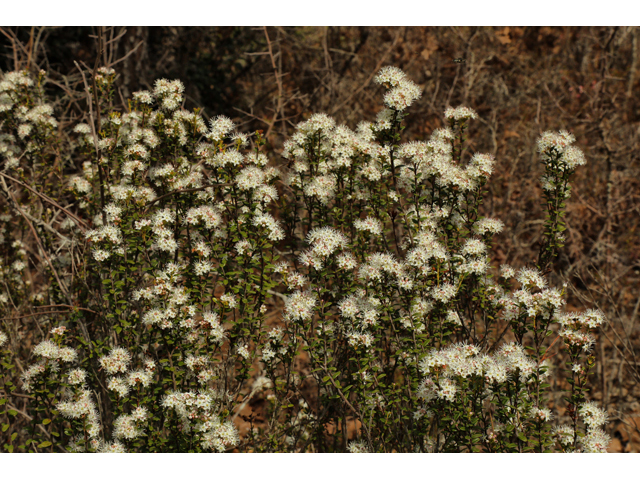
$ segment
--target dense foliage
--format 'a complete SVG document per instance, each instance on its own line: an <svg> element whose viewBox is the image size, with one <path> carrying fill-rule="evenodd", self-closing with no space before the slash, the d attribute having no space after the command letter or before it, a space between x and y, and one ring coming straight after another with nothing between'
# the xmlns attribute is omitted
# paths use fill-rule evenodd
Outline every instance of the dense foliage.
<svg viewBox="0 0 640 480"><path fill-rule="evenodd" d="M219 116L207 123L199 112L182 109L184 88L180 81L158 80L152 91L136 91L123 110L115 99L115 70L104 68L83 73L86 96L85 119L55 119L65 95L51 102L44 90L48 76L20 71L3 74L0 83L0 139L2 203L2 314L4 449L11 451L295 451L446 452L605 451L610 440L602 429L607 415L587 398L587 376L595 364L593 331L605 320L598 310L564 313L564 287L548 285L547 277L564 242L564 212L573 172L587 161L569 132L545 132L538 140L538 151L546 172L541 182L548 215L537 265L515 267L493 263L488 255L504 224L479 212L494 165L493 156L470 151L465 132L478 113L464 106L445 110L446 128L435 130L428 140L402 143L408 107L421 97L421 89L395 67L384 67L374 79L385 88L384 105L375 122L361 122L354 131L323 114L309 115L285 144L282 158L268 158L262 133L239 134L230 118ZM550 378L556 368L566 370L565 417L553 416ZM556 349L562 348L569 363L554 364Z"/></svg>

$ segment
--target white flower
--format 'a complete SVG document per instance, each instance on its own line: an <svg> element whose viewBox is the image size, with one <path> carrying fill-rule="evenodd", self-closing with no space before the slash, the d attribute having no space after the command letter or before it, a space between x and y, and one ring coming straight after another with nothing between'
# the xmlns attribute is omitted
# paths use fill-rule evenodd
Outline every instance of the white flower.
<svg viewBox="0 0 640 480"><path fill-rule="evenodd" d="M109 355L99 358L100 365L111 375L118 373L125 373L131 360L131 354L123 348L117 347L112 349Z"/></svg>
<svg viewBox="0 0 640 480"><path fill-rule="evenodd" d="M252 222L254 226L258 226L267 229L267 237L271 241L276 242L284 239L285 235L284 231L277 221L269 214L265 213L262 213L255 216Z"/></svg>
<svg viewBox="0 0 640 480"><path fill-rule="evenodd" d="M483 218L474 224L474 229L478 234L483 235L488 234L486 233L495 234L500 233L504 228L504 224L500 220L489 218Z"/></svg>
<svg viewBox="0 0 640 480"><path fill-rule="evenodd" d="M198 276L202 276L207 274L211 271L213 267L210 261L202 260L201 261L195 262L194 265L194 271Z"/></svg>
<svg viewBox="0 0 640 480"><path fill-rule="evenodd" d="M545 287L546 283L545 279L537 269L529 268L522 268L518 273L517 279L522 285L527 286L534 286L541 289Z"/></svg>
<svg viewBox="0 0 640 480"><path fill-rule="evenodd" d="M481 240L473 238L468 238L465 242L461 251L462 255L481 255L485 253L487 249L485 244Z"/></svg>
<svg viewBox="0 0 640 480"><path fill-rule="evenodd" d="M515 270L510 266L506 264L504 264L500 266L500 274L503 278L507 279L512 278L515 276Z"/></svg>
<svg viewBox="0 0 640 480"><path fill-rule="evenodd" d="M354 256L350 253L345 253L339 255L336 260L339 268L346 270L353 270L357 266L357 262Z"/></svg>
<svg viewBox="0 0 640 480"><path fill-rule="evenodd" d="M113 436L117 439L124 439L131 440L136 438L142 435L143 431L137 427L136 423L137 419L132 415L121 415L114 421L113 428Z"/></svg>
<svg viewBox="0 0 640 480"><path fill-rule="evenodd" d="M90 126L89 125L84 123L80 123L75 126L73 130L76 133L87 135L91 134L92 131Z"/></svg>
<svg viewBox="0 0 640 480"><path fill-rule="evenodd" d="M296 128L301 132L307 134L312 134L320 131L324 131L326 132L333 129L335 126L335 120L328 115L323 113L314 114L305 122L298 124Z"/></svg>
<svg viewBox="0 0 640 480"><path fill-rule="evenodd" d="M123 444L117 440L111 442L107 442L102 444L99 449L99 452L104 453L126 453L126 450Z"/></svg>
<svg viewBox="0 0 640 480"><path fill-rule="evenodd" d="M347 332L348 344L354 347L358 347L362 346L365 347L369 347L373 344L374 338L371 334L367 332L356 331L352 331L348 333Z"/></svg>
<svg viewBox="0 0 640 480"><path fill-rule="evenodd" d="M223 116L219 116L211 120L210 127L210 131L207 136L210 139L215 142L217 142L221 140L227 135L235 129L235 124L228 118Z"/></svg>
<svg viewBox="0 0 640 480"><path fill-rule="evenodd" d="M22 139L27 138L25 137L29 136L32 131L32 126L28 124L23 124L18 127L18 136Z"/></svg>
<svg viewBox="0 0 640 480"><path fill-rule="evenodd" d="M304 193L308 196L316 197L324 205L328 205L329 201L335 194L337 187L337 178L333 175L322 175L320 176L315 176L304 189Z"/></svg>
<svg viewBox="0 0 640 480"><path fill-rule="evenodd" d="M127 380L128 384L133 388L140 384L145 387L149 386L151 383L153 378L151 373L145 370L137 370L132 372L128 374Z"/></svg>
<svg viewBox="0 0 640 480"><path fill-rule="evenodd" d="M407 79L401 79L397 84L397 85L387 92L384 96L384 103L386 107L398 111L402 111L413 104L413 102L421 97L422 89L412 81Z"/></svg>
<svg viewBox="0 0 640 480"><path fill-rule="evenodd" d="M549 409L545 408L540 408L534 407L531 411L531 417L535 420L542 422L547 422L553 418L551 413Z"/></svg>
<svg viewBox="0 0 640 480"><path fill-rule="evenodd" d="M46 358L51 359L55 359L59 358L59 348L56 344L49 340L45 340L38 344L33 350L33 354Z"/></svg>
<svg viewBox="0 0 640 480"><path fill-rule="evenodd" d="M582 439L582 443L585 453L606 453L611 440L610 436L603 431L597 428L595 429L591 429L588 431L586 436Z"/></svg>
<svg viewBox="0 0 640 480"><path fill-rule="evenodd" d="M12 265L12 267L15 271L19 272L23 270L26 266L26 263L20 260L16 260Z"/></svg>
<svg viewBox="0 0 640 480"><path fill-rule="evenodd" d="M115 391L122 398L127 396L130 390L130 386L126 380L120 377L113 377L108 380L107 384L107 388L112 391Z"/></svg>
<svg viewBox="0 0 640 480"><path fill-rule="evenodd" d="M475 119L479 118L477 114L474 110L464 106L460 106L456 108L448 108L445 112L445 117L446 119L459 121L460 120Z"/></svg>
<svg viewBox="0 0 640 480"><path fill-rule="evenodd" d="M431 295L434 299L446 304L448 302L456 295L456 289L453 285L449 284L443 284L440 286L434 287L431 291Z"/></svg>
<svg viewBox="0 0 640 480"><path fill-rule="evenodd" d="M257 188L263 184L265 180L265 175L262 169L254 166L248 166L239 172L235 179L236 183L241 190L248 190Z"/></svg>
<svg viewBox="0 0 640 480"><path fill-rule="evenodd" d="M237 348L237 352L242 358L247 359L249 358L250 354L248 349L246 345L242 345Z"/></svg>
<svg viewBox="0 0 640 480"><path fill-rule="evenodd" d="M311 253L315 256L324 259L334 253L337 249L344 248L348 242L347 238L340 232L330 227L324 227L311 230L307 236L306 240L312 247Z"/></svg>
<svg viewBox="0 0 640 480"><path fill-rule="evenodd" d="M383 226L381 222L377 219L372 217L367 217L365 220L357 219L354 221L354 225L357 230L362 231L367 231L374 235L378 235L382 234L383 230Z"/></svg>
<svg viewBox="0 0 640 480"><path fill-rule="evenodd" d="M598 407L594 402L589 402L582 405L579 410L579 414L583 419L584 423L590 428L597 428L603 426L608 420L608 416L606 412Z"/></svg>
<svg viewBox="0 0 640 480"><path fill-rule="evenodd" d="M268 377L261 376L261 377L256 378L252 386L252 392L259 392L267 389L272 388L273 385L270 379L266 378Z"/></svg>
<svg viewBox="0 0 640 480"><path fill-rule="evenodd" d="M238 303L234 295L230 293L225 293L227 294L223 294L220 298L220 301L224 304L226 304L229 308L233 309L237 307Z"/></svg>
<svg viewBox="0 0 640 480"><path fill-rule="evenodd" d="M144 91L138 91L133 93L133 97L134 101L137 101L143 104L151 105L153 102L153 98L152 93L146 90L142 90Z"/></svg>
<svg viewBox="0 0 640 480"><path fill-rule="evenodd" d="M158 79L155 84L154 93L155 97L160 100L162 108L169 111L174 110L179 107L183 99L182 94L184 91L184 85L178 80L170 81L166 79Z"/></svg>
<svg viewBox="0 0 640 480"><path fill-rule="evenodd" d="M348 449L350 453L369 453L369 451L366 445L363 441L353 441L348 443Z"/></svg>
<svg viewBox="0 0 640 480"><path fill-rule="evenodd" d="M84 384L87 374L86 370L80 369L74 369L68 373L68 380L69 384L74 385L79 385Z"/></svg>
<svg viewBox="0 0 640 480"><path fill-rule="evenodd" d="M292 321L305 321L311 319L313 314L313 310L317 303L315 296L309 292L296 291L285 299L285 319Z"/></svg>
<svg viewBox="0 0 640 480"><path fill-rule="evenodd" d="M381 69L378 73L375 78L375 82L382 85L386 84L391 87L395 87L399 85L401 81L406 80L406 75L400 68L393 66L386 66Z"/></svg>
<svg viewBox="0 0 640 480"><path fill-rule="evenodd" d="M244 255L251 252L251 244L249 241L245 240L240 240L242 241L237 242L234 247L235 249L238 253L238 255Z"/></svg>

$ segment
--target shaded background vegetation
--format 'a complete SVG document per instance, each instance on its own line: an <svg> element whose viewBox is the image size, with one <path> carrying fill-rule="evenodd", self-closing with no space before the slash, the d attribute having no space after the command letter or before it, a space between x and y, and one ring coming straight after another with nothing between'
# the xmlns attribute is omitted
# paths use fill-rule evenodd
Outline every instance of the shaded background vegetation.
<svg viewBox="0 0 640 480"><path fill-rule="evenodd" d="M567 245L555 268L553 284L569 283L569 306L579 309L596 306L605 312L609 323L600 331L597 346L598 368L593 378L592 395L613 418L607 429L615 438L612 451L638 451L640 447L640 388L638 311L640 306L640 168L638 143L640 131L640 80L638 71L638 27L586 28L508 27L493 28L345 27L248 28L129 27L104 29L108 43L99 62L117 69L121 101L137 90L151 87L156 78L178 78L186 84L187 108L201 107L206 117L221 114L234 118L244 131L264 130L270 143L273 164L285 165L279 154L283 141L294 126L314 112L327 112L353 129L361 119L373 120L381 107L380 89L371 80L383 65L396 65L424 89L422 99L411 108L404 140L424 138L441 124L444 108L465 103L481 116L469 131L470 150L495 154L498 168L490 184L484 212L505 222L507 228L495 250L496 261L517 266L533 264L543 229L544 220L538 179L543 170L535 150L535 139L545 130L568 129L574 133L589 162L575 174L573 194L567 206ZM4 28L0 40L0 68L4 71L22 68L46 70L54 81L49 84L52 94L80 92L81 77L74 62L94 65L97 54L96 28L15 28ZM81 105L72 101L64 108L70 118L82 116Z"/></svg>

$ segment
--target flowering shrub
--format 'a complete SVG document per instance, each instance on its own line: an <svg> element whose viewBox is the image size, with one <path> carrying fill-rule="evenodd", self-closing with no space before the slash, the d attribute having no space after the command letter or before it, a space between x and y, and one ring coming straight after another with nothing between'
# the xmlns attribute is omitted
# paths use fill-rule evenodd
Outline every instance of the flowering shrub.
<svg viewBox="0 0 640 480"><path fill-rule="evenodd" d="M565 313L562 289L548 285L547 277L562 242L564 201L569 198L571 174L586 161L568 132L544 132L537 145L546 172L542 180L548 214L545 239L537 266L495 268L489 257L494 236L504 230L501 220L481 216L484 188L495 165L491 154L467 154L466 129L477 114L465 106L445 111L446 127L435 131L427 141L400 143L407 108L421 97L421 89L395 67L384 67L375 80L385 88L384 105L375 122L361 122L354 131L321 113L310 116L285 143L282 160L268 159L261 131L251 136L236 132L234 122L220 115L207 123L199 112L182 109L184 87L179 81L157 80L153 91L136 92L123 110L116 109L115 70L99 68L89 80L84 118L55 119L65 99L45 94L46 73L8 72L0 79L0 140L2 203L1 318L3 437L5 450L102 452L253 451L449 452L606 451L609 439L602 429L607 415L586 397L586 378L594 364L592 332L605 320L600 312ZM568 357L565 403L550 403L554 367L552 350L563 345Z"/></svg>

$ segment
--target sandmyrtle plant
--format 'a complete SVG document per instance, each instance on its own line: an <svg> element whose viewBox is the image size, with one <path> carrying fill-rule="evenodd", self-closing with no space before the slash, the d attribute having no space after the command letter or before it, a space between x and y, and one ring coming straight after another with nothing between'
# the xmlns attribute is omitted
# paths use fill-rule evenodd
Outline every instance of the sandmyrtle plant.
<svg viewBox="0 0 640 480"><path fill-rule="evenodd" d="M184 86L180 81L159 79L152 90L137 92L123 106L116 101L116 71L106 67L83 73L86 97L83 119L63 116L64 96L48 98L46 73L10 72L0 78L1 233L2 405L4 450L11 451L143 452L257 451L350 452L483 452L607 451L606 414L588 399L587 376L595 364L593 332L605 319L600 311L564 312L564 286L549 286L548 275L563 241L563 213L573 171L586 161L569 132L544 132L537 145L546 172L541 182L549 215L537 265L497 266L490 258L493 238L505 228L501 220L482 216L484 189L494 168L493 156L470 151L465 134L478 113L464 106L446 110L443 127L434 131L428 140L402 143L408 108L421 97L421 89L396 67L384 67L375 80L384 89L383 108L374 122L363 121L353 130L324 114L315 114L296 126L280 157L269 158L263 133L241 134L227 116L205 119L199 110L184 110ZM566 376L563 404L551 403L550 375ZM553 363L562 347L567 364Z"/></svg>

